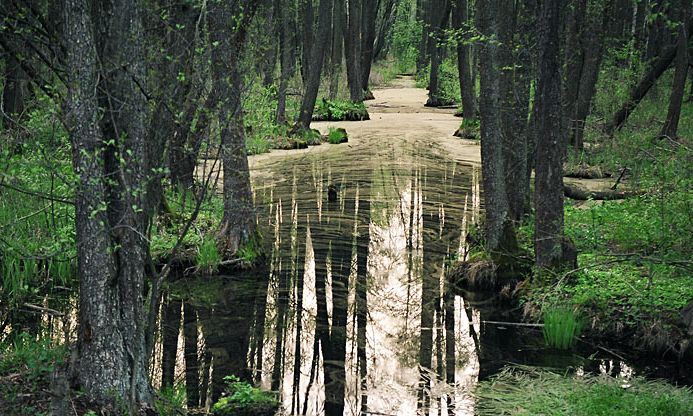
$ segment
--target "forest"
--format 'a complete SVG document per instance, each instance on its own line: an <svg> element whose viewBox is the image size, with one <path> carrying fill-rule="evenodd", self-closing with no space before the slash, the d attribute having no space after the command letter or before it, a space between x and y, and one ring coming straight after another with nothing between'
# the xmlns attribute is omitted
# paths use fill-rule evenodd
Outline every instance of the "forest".
<svg viewBox="0 0 693 416"><path fill-rule="evenodd" d="M0 0L0 415L112 416L241 415L692 415L693 407L693 2L689 0Z"/></svg>

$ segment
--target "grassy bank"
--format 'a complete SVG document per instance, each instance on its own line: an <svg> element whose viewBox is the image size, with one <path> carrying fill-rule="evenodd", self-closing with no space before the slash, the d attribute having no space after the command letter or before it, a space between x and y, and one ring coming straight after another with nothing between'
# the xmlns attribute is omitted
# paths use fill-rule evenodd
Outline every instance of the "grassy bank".
<svg viewBox="0 0 693 416"><path fill-rule="evenodd" d="M549 370L522 368L507 368L489 380L481 382L476 391L476 414L482 416L512 415L593 416L681 416L693 414L693 392L688 388L678 388L664 382L643 380L639 378L623 379L605 376L583 375L560 375Z"/></svg>
<svg viewBox="0 0 693 416"><path fill-rule="evenodd" d="M565 234L573 240L579 251L579 269L556 274L553 279L533 283L524 296L525 310L536 319L547 305L566 305L579 311L586 319L586 329L591 335L620 341L630 347L651 352L683 353L689 342L688 329L682 319L681 310L693 300L693 201L693 122L693 102L684 103L677 138L658 137L668 103L672 74L666 73L632 115L623 129L610 139L601 133L600 127L604 120L608 120L623 100L637 75L609 69L609 59L602 73L592 115L586 126L587 147L582 153L569 152L569 163L593 166L614 174L612 181L625 169L624 180L618 187L636 190L642 195L619 201L575 201L567 199L565 207ZM525 241L531 241L531 226L522 230Z"/></svg>

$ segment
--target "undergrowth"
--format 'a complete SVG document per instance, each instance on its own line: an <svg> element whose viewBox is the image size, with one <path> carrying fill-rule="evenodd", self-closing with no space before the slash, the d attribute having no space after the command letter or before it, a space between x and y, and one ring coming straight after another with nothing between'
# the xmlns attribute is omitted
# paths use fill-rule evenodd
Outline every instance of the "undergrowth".
<svg viewBox="0 0 693 416"><path fill-rule="evenodd" d="M518 368L508 367L488 380L482 381L476 391L477 402L475 410L477 415L522 415L587 416L681 416L693 414L693 393L690 388L673 386L661 381L652 381L639 378L626 379L592 375L564 375L541 369L525 367Z"/></svg>

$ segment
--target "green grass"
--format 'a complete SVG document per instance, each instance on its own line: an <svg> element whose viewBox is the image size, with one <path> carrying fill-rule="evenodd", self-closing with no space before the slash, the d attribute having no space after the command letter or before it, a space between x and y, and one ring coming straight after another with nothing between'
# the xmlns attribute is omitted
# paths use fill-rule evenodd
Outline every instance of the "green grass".
<svg viewBox="0 0 693 416"><path fill-rule="evenodd" d="M566 307L548 307L543 313L543 320L544 324L543 331L545 342L551 347L564 350L570 348L574 345L582 330L583 324L581 319L579 318L574 310Z"/></svg>
<svg viewBox="0 0 693 416"><path fill-rule="evenodd" d="M564 375L541 369L508 367L489 380L482 381L476 391L477 400L476 414L481 416L492 415L602 416L681 416L693 414L693 392L688 388L678 388L661 381L652 381L636 378L626 380L604 376L586 376Z"/></svg>
<svg viewBox="0 0 693 416"><path fill-rule="evenodd" d="M202 241L202 242L198 248L198 252L196 260L196 265L200 268L214 271L221 260L221 256L217 247L215 239L211 236L205 236Z"/></svg>
<svg viewBox="0 0 693 416"><path fill-rule="evenodd" d="M343 142L343 140L347 138L347 134L345 129L341 128L338 128L330 127L328 132L327 139L329 143L334 144L339 144Z"/></svg>

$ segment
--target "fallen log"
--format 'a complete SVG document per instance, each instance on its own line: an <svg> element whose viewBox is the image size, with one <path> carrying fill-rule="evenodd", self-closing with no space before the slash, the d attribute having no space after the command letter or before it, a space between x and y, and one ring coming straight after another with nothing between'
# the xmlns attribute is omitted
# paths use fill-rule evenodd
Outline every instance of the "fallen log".
<svg viewBox="0 0 693 416"><path fill-rule="evenodd" d="M620 200L635 196L643 195L645 193L641 191L618 191L614 190L596 191L585 190L572 185L564 184L564 195L569 198L576 200Z"/></svg>

